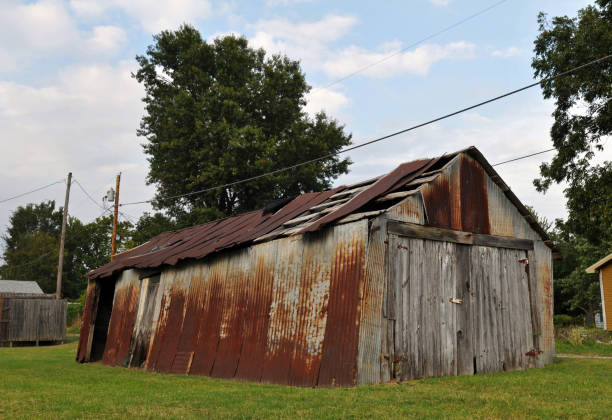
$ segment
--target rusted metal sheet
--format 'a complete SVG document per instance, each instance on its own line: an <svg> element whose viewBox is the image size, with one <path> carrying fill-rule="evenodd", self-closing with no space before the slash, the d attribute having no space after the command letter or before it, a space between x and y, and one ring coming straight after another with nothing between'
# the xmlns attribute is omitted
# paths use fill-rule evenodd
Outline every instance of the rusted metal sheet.
<svg viewBox="0 0 612 420"><path fill-rule="evenodd" d="M382 352L382 337L383 321L382 317L383 293L383 288L386 281L385 273L386 269L387 247L386 218L382 216L373 220L369 228L366 252L366 262L364 286L361 296L361 305L357 373L357 384L367 384L378 383L382 381L381 366L384 359Z"/></svg>
<svg viewBox="0 0 612 420"><path fill-rule="evenodd" d="M262 381L283 384L290 384L290 374L291 360L294 349L300 293L302 257L304 246L302 236L284 238L279 240L273 287L273 296L269 311L269 323L266 352Z"/></svg>
<svg viewBox="0 0 612 420"><path fill-rule="evenodd" d="M176 265L179 261L191 258L200 259L214 252L248 243L260 236L282 226L282 224L324 201L345 187L339 187L327 191L304 194L296 198L274 213L266 213L263 209L181 230L163 233L153 238L145 244L117 255L115 260L88 273L87 277L91 279L110 276L114 273L133 267L138 268L158 267L163 264Z"/></svg>
<svg viewBox="0 0 612 420"><path fill-rule="evenodd" d="M138 273L134 270L128 270L123 272L115 287L115 294L112 312L108 329L108 334L102 362L108 365L128 364L129 356L129 352L136 314L139 291L139 284Z"/></svg>
<svg viewBox="0 0 612 420"><path fill-rule="evenodd" d="M435 157L434 159L416 160L412 162L405 163L401 165L393 171L377 180L374 184L360 193L337 210L332 212L305 228L301 233L311 232L315 231L323 226L334 222L357 210L378 197L402 187L424 172L440 159Z"/></svg>
<svg viewBox="0 0 612 420"><path fill-rule="evenodd" d="M347 386L355 385L356 378L360 309L360 291L364 277L365 259L365 250L368 220L362 220L355 223L334 227L334 255L331 272L329 305L318 384L322 386L342 385Z"/></svg>
<svg viewBox="0 0 612 420"><path fill-rule="evenodd" d="M461 156L461 182L462 230L477 233L490 234L490 229L487 192L485 179L486 177L485 173L481 166L473 159L467 156Z"/></svg>
<svg viewBox="0 0 612 420"><path fill-rule="evenodd" d="M76 360L81 363L89 360L94 329L95 319L97 311L98 301L100 290L98 283L94 280L89 280L87 290L85 304L81 321L79 340Z"/></svg>
<svg viewBox="0 0 612 420"><path fill-rule="evenodd" d="M278 241L273 241L253 247L253 257L252 278L249 288L244 326L243 347L236 374L236 378L253 381L260 381L263 374L270 319L270 309L272 300L276 258L278 246Z"/></svg>
<svg viewBox="0 0 612 420"><path fill-rule="evenodd" d="M422 193L427 216L427 224L432 226L446 228L451 228L451 215L450 198L451 194L448 174L445 171L431 182L423 186ZM461 226L452 228L461 230Z"/></svg>
<svg viewBox="0 0 612 420"><path fill-rule="evenodd" d="M420 194L416 194L409 196L392 207L386 212L387 218L395 220L405 222L421 224L425 224L425 214L422 200Z"/></svg>
<svg viewBox="0 0 612 420"><path fill-rule="evenodd" d="M252 256L251 248L247 248L233 252L229 259L227 273L224 283L225 294L222 306L215 309L224 312L220 327L219 340L216 359L211 374L212 376L222 378L233 378L236 373L242 348L244 333L244 318L247 302L247 293L251 292L249 285Z"/></svg>
<svg viewBox="0 0 612 420"><path fill-rule="evenodd" d="M210 263L210 272L206 284L202 291L207 295L201 314L202 318L190 373L204 375L210 375L214 365L217 353L220 334L221 323L223 318L223 306L225 292L224 283L227 272L229 258L226 254L215 258Z"/></svg>
<svg viewBox="0 0 612 420"><path fill-rule="evenodd" d="M324 335L326 329L329 301L329 292L332 260L334 245L334 229L328 228L303 237L304 246L299 294L297 326L290 370L291 385L302 386L316 386L320 369Z"/></svg>

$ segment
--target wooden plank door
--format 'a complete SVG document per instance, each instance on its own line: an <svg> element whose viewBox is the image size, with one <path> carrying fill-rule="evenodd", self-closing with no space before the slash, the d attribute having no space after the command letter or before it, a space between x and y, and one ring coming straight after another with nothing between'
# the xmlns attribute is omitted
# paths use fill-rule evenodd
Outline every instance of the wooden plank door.
<svg viewBox="0 0 612 420"><path fill-rule="evenodd" d="M526 368L532 366L534 360L525 354L534 348L529 273L526 263L527 251L486 246L476 246L389 234L389 273L387 317L393 326L388 332L387 342L394 344L389 349L393 377L403 380L425 377L447 376Z"/></svg>

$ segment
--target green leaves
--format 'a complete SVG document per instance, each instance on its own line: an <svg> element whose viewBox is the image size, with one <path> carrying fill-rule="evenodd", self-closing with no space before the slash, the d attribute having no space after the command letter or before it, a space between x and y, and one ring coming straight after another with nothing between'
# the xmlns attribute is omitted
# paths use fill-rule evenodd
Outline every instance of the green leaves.
<svg viewBox="0 0 612 420"><path fill-rule="evenodd" d="M157 185L155 207L164 210L180 224L196 220L201 222L262 207L270 200L328 188L337 176L348 171L349 160L334 157L294 170L223 189L176 199L164 198L202 190L250 177L336 152L350 143L350 135L344 134L344 127L322 113L311 120L304 111L305 96L309 89L298 62L282 56L266 57L264 50L250 48L246 39L228 36L207 44L195 28L185 25L175 32L165 31L155 36L145 55L136 57L140 67L134 76L145 88L145 113L138 134L146 139L143 147L150 163L148 182Z"/></svg>

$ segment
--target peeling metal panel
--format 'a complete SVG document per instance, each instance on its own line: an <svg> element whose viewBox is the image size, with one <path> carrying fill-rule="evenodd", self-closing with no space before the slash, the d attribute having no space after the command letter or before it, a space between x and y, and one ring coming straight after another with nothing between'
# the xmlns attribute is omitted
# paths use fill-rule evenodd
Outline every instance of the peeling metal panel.
<svg viewBox="0 0 612 420"><path fill-rule="evenodd" d="M262 381L283 384L290 384L290 377L291 359L293 353L298 320L298 313L300 293L301 271L304 243L301 236L279 239L278 244L277 258L274 276L273 295L269 311L269 321L268 336Z"/></svg>
<svg viewBox="0 0 612 420"><path fill-rule="evenodd" d="M204 375L211 375L216 359L224 308L225 291L224 284L228 269L228 263L230 258L228 254L224 254L210 261L210 270L208 278L206 282L205 292L208 296L204 302L205 308L202 312L203 318L200 325L200 329L192 363L190 373Z"/></svg>
<svg viewBox="0 0 612 420"><path fill-rule="evenodd" d="M277 258L278 241L267 242L253 247L252 278L249 289L244 325L243 346L236 374L236 378L253 381L260 381L263 373L270 320L270 310L273 294L274 275Z"/></svg>
<svg viewBox="0 0 612 420"><path fill-rule="evenodd" d="M422 200L420 194L415 194L410 196L409 196L392 207L386 212L387 218L395 220L405 222L421 224L421 225L425 224L425 214Z"/></svg>
<svg viewBox="0 0 612 420"><path fill-rule="evenodd" d="M487 189L485 180L486 175L480 164L470 157L462 154L461 159L461 211L462 217L461 230L475 233L490 234L490 230Z"/></svg>
<svg viewBox="0 0 612 420"><path fill-rule="evenodd" d="M139 290L139 284L138 273L134 270L125 270L118 280L116 285L112 312L108 329L108 334L102 362L103 364L112 365L119 365L126 364L129 359L129 352L136 314Z"/></svg>
<svg viewBox="0 0 612 420"><path fill-rule="evenodd" d="M334 255L331 272L329 305L318 384L322 386L330 386L337 385L350 386L355 385L356 378L360 309L360 291L364 277L365 261L365 250L368 220L353 223L334 227Z"/></svg>
<svg viewBox="0 0 612 420"><path fill-rule="evenodd" d="M76 360L79 362L84 362L90 360L92 342L95 322L95 318L97 311L100 288L96 280L89 280L87 290L85 304L82 315L78 347Z"/></svg>
<svg viewBox="0 0 612 420"><path fill-rule="evenodd" d="M423 185L422 192L425 207L427 210L427 224L432 226L446 228L451 228L450 186L448 173L443 172L431 182ZM452 227L459 230L462 227Z"/></svg>
<svg viewBox="0 0 612 420"><path fill-rule="evenodd" d="M386 280L385 275L386 269L387 247L386 241L387 237L386 218L382 216L373 220L370 226L368 234L368 241L366 249L366 262L364 286L361 298L361 306L357 374L357 384L367 384L378 383L382 381L381 369L384 356L382 351L383 327L382 307L383 303L383 290Z"/></svg>
<svg viewBox="0 0 612 420"><path fill-rule="evenodd" d="M244 318L247 302L247 293L252 292L249 286L251 264L252 260L252 252L250 248L246 248L231 253L228 263L227 273L223 287L225 291L223 305L215 309L223 312L223 317L220 324L219 339L217 354L211 375L220 378L233 378L236 372L242 348L244 332Z"/></svg>
<svg viewBox="0 0 612 420"><path fill-rule="evenodd" d="M303 236L304 244L298 307L298 318L296 334L290 369L291 385L302 386L316 386L320 368L324 337L326 329L329 300L329 292L332 260L334 245L334 228L327 228L308 235Z"/></svg>

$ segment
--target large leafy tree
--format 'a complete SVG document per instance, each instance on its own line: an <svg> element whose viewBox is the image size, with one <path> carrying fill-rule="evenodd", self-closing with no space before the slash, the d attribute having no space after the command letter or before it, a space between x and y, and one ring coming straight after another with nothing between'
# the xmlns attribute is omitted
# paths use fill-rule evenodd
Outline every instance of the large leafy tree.
<svg viewBox="0 0 612 420"><path fill-rule="evenodd" d="M543 96L555 100L554 121L550 134L557 152L551 162L540 166L541 177L535 181L536 188L544 192L554 183L566 182L565 194L567 199L568 217L566 221L556 221L556 237L566 259L556 263L555 293L558 299L557 308L566 311L582 311L590 321L599 301L597 277L585 274L584 269L602 256L612 251L612 163L607 161L595 165L594 158L603 151L612 132L612 59L608 59L566 76L547 81L542 84ZM550 20L541 12L538 18L540 32L534 43L535 56L532 62L536 77L549 77L608 55L612 52L612 0L597 0L594 4L579 10L576 17L560 16Z"/></svg>
<svg viewBox="0 0 612 420"><path fill-rule="evenodd" d="M138 134L146 139L143 146L150 164L148 182L157 185L155 206L184 224L195 223L261 207L266 201L328 188L335 177L348 171L349 160L332 156L318 162L254 181L179 198L166 198L211 188L336 152L350 143L350 135L346 135L342 126L322 113L310 118L304 110L309 87L297 61L276 55L268 57L263 50L250 48L246 39L232 36L216 39L211 43L204 41L196 29L186 25L175 31L164 31L154 37L154 44L148 47L145 55L137 56L140 69L133 75L145 88L145 113Z"/></svg>

